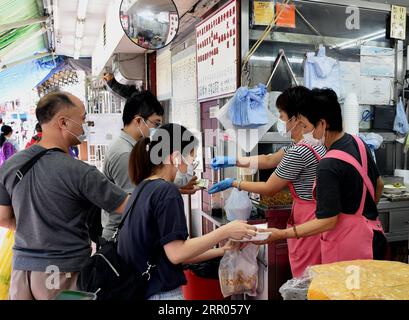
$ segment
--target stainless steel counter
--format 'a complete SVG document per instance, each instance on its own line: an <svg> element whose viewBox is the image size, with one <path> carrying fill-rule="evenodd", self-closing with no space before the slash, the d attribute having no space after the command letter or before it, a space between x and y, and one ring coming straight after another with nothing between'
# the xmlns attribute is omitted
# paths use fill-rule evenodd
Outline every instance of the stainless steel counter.
<svg viewBox="0 0 409 320"><path fill-rule="evenodd" d="M397 201L393 202L382 198L378 205L379 217L386 235L388 242L407 241L409 240L409 201Z"/></svg>

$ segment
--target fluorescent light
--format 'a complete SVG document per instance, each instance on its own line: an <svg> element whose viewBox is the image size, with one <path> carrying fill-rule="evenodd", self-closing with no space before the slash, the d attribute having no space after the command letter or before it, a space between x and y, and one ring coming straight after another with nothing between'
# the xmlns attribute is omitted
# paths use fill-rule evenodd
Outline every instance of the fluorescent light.
<svg viewBox="0 0 409 320"><path fill-rule="evenodd" d="M264 61L271 62L276 60L276 57L270 56L251 56L250 60L260 61ZM292 58L288 58L289 62L291 63L302 64L304 60L303 58L298 58L290 57Z"/></svg>
<svg viewBox="0 0 409 320"><path fill-rule="evenodd" d="M345 45L339 48L340 50L344 50L349 48L353 48L354 47L359 46L368 42L371 41L382 38L386 35L383 34L381 34L379 35L370 37L370 38L362 40L359 40L355 42L348 45Z"/></svg>
<svg viewBox="0 0 409 320"><path fill-rule="evenodd" d="M58 6L56 0L53 5L53 13L54 27L57 32L58 32L59 28L59 23L58 10Z"/></svg>
<svg viewBox="0 0 409 320"><path fill-rule="evenodd" d="M365 39L364 42L367 42L382 38L384 37L384 34L379 34L381 35L370 37L372 38Z"/></svg>
<svg viewBox="0 0 409 320"><path fill-rule="evenodd" d="M77 60L79 59L81 49L82 45L82 40L81 38L77 38L75 39L74 52L74 59Z"/></svg>
<svg viewBox="0 0 409 320"><path fill-rule="evenodd" d="M338 49L341 49L350 48L356 46L359 42L360 41L370 39L374 37L379 36L381 37L385 35L386 29L385 29L360 37L359 38L347 41L334 46L329 47L332 49L340 48Z"/></svg>
<svg viewBox="0 0 409 320"><path fill-rule="evenodd" d="M137 15L145 18L154 18L154 13L148 10L149 11L144 11L137 13Z"/></svg>
<svg viewBox="0 0 409 320"><path fill-rule="evenodd" d="M76 38L75 43L74 50L78 51L79 50L81 49L82 43L82 39L80 38Z"/></svg>
<svg viewBox="0 0 409 320"><path fill-rule="evenodd" d="M77 20L76 27L76 35L75 33L76 38L82 38L84 34L84 26L85 24L83 20Z"/></svg>
<svg viewBox="0 0 409 320"><path fill-rule="evenodd" d="M88 2L88 0L78 0L77 17L81 20L85 19L87 10Z"/></svg>

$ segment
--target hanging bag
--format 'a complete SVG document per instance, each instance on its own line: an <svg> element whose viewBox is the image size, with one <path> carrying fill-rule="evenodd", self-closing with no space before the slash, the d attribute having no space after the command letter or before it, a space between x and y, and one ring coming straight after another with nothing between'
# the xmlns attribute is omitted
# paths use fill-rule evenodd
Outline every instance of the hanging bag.
<svg viewBox="0 0 409 320"><path fill-rule="evenodd" d="M147 269L143 272L139 272L125 262L118 254L117 249L118 235L126 219L133 210L138 199L142 191L149 181L145 181L139 186L139 190L134 194L134 198L129 200L131 203L111 241L101 240L100 246L97 252L87 260L81 269L77 282L77 286L79 290L96 294L98 300L144 300L148 284L151 277L151 269L155 267L154 263L159 255L160 248L159 243L155 244L153 255L147 262Z"/></svg>

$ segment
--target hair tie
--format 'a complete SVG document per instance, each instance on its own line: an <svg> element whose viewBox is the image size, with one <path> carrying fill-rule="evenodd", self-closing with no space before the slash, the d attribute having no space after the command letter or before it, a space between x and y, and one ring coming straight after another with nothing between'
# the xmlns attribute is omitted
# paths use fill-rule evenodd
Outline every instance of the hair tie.
<svg viewBox="0 0 409 320"><path fill-rule="evenodd" d="M149 142L146 146L146 152L149 152L150 150L150 144Z"/></svg>

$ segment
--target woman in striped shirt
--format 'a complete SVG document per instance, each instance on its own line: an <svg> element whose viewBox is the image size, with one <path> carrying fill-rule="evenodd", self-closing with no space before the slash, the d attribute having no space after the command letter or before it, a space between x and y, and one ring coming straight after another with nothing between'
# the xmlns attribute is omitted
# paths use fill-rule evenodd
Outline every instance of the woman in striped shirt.
<svg viewBox="0 0 409 320"><path fill-rule="evenodd" d="M288 89L277 98L277 107L280 113L280 118L277 126L279 131L282 135L292 139L294 143L288 147L284 148L273 154L248 157L237 159L229 157L217 157L212 160L212 168L216 170L222 168L233 166L262 169L277 168L266 182L256 182L238 181L232 178L226 179L212 186L209 190L209 194L219 192L232 187L254 193L271 196L279 192L288 186L294 198L291 217L288 222L289 226L294 226L315 219L316 204L312 194L318 162L327 153L324 146L311 146L303 140L302 125L298 118L299 105L311 94L309 89L300 86ZM294 277L300 277L308 266L321 263L320 242L320 235L301 239L288 239L289 255L292 272Z"/></svg>

